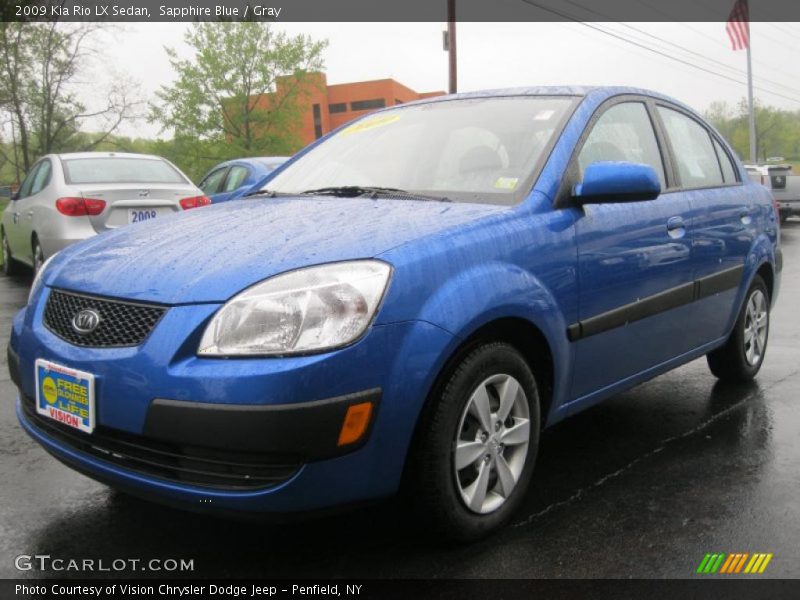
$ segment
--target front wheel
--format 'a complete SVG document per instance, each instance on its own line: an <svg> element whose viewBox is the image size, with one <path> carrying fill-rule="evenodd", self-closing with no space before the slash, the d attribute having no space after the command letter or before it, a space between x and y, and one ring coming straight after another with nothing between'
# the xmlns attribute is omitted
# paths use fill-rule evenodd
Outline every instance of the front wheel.
<svg viewBox="0 0 800 600"><path fill-rule="evenodd" d="M722 381L747 382L754 378L762 366L767 346L769 330L770 300L768 291L762 278L756 274L750 287L732 333L725 345L707 355L708 365L713 374Z"/></svg>
<svg viewBox="0 0 800 600"><path fill-rule="evenodd" d="M540 427L540 405L535 377L527 363L516 349L506 343L488 343L470 351L455 368L422 417L410 459L406 490L425 529L458 541L470 541L487 535L506 523L522 500L532 475L537 452Z"/></svg>

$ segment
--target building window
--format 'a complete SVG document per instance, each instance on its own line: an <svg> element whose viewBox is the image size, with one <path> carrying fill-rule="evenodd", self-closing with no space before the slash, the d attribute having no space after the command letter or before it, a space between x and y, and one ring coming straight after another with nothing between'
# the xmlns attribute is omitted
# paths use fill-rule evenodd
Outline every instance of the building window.
<svg viewBox="0 0 800 600"><path fill-rule="evenodd" d="M329 104L329 113L332 114L347 112L347 104L343 102L344 103L337 103Z"/></svg>
<svg viewBox="0 0 800 600"><path fill-rule="evenodd" d="M381 108L385 107L385 101L382 97L378 99L374 99L358 101L351 102L350 106L352 111L357 111L375 109Z"/></svg>
<svg viewBox="0 0 800 600"><path fill-rule="evenodd" d="M322 128L321 113L321 109L319 104L313 104L313 115L315 135L316 139L318 139L323 136Z"/></svg>

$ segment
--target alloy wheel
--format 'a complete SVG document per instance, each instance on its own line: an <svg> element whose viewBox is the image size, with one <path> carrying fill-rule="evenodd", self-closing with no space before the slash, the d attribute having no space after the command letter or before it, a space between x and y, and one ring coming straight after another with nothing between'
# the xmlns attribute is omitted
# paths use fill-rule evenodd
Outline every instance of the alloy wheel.
<svg viewBox="0 0 800 600"><path fill-rule="evenodd" d="M504 504L515 488L525 466L530 438L530 418L528 398L519 382L512 376L505 374L497 374L486 379L473 391L462 413L458 427L453 455L453 464L456 482L462 501L473 513L486 514L493 512Z"/></svg>
<svg viewBox="0 0 800 600"><path fill-rule="evenodd" d="M42 249L38 242L34 242L33 253L33 266L34 274L38 273L44 262L44 257Z"/></svg>
<svg viewBox="0 0 800 600"><path fill-rule="evenodd" d="M762 290L756 289L748 300L745 317L744 330L744 351L747 362L752 366L757 365L762 358L766 347L769 317L767 300Z"/></svg>
<svg viewBox="0 0 800 600"><path fill-rule="evenodd" d="M3 232L2 237L2 250L3 268L5 272L9 271L11 256L10 250L7 238Z"/></svg>

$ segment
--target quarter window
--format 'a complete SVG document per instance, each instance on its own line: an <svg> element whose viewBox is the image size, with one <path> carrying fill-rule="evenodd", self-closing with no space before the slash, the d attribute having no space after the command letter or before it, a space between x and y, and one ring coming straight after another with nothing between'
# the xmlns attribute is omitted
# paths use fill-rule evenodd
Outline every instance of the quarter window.
<svg viewBox="0 0 800 600"><path fill-rule="evenodd" d="M49 160L45 160L41 162L33 180L33 183L31 187L30 195L38 194L41 191L49 184L51 169L51 164Z"/></svg>
<svg viewBox="0 0 800 600"><path fill-rule="evenodd" d="M671 143L682 187L689 188L709 187L722 185L724 181L720 164L713 146L711 137L707 129L691 118L675 110L660 106L658 109Z"/></svg>
<svg viewBox="0 0 800 600"><path fill-rule="evenodd" d="M653 127L644 102L625 102L613 106L604 112L595 124L578 156L581 180L586 169L590 164L601 161L623 161L649 165L655 170L661 183L662 189L666 187L663 162Z"/></svg>
<svg viewBox="0 0 800 600"><path fill-rule="evenodd" d="M715 138L713 141L719 160L722 169L723 177L725 183L737 183L736 171L729 156L720 143Z"/></svg>

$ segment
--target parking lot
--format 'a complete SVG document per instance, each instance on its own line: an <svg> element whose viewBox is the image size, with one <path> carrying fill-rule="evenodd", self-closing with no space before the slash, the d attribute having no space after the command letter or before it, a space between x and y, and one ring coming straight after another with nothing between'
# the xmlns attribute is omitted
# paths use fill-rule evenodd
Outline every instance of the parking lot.
<svg viewBox="0 0 800 600"><path fill-rule="evenodd" d="M35 571L17 572L14 556L41 554L64 558L193 558L195 577L404 577L427 578L476 577L689 577L707 552L767 552L775 555L763 577L800 577L800 496L800 343L800 221L793 220L783 228L784 267L780 299L774 311L767 359L755 385L730 389L715 382L702 359L656 379L562 423L544 434L533 486L512 525L494 537L470 546L444 546L420 537L408 523L398 500L317 521L280 525L241 523L181 512L127 497L73 472L50 457L21 431L13 411L16 393L3 363L0 378L0 531L1 577L42 576ZM0 335L7 341L12 315L26 300L29 278L0 278Z"/></svg>

